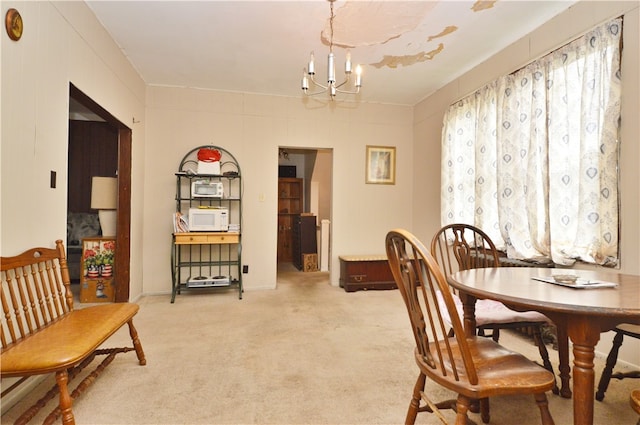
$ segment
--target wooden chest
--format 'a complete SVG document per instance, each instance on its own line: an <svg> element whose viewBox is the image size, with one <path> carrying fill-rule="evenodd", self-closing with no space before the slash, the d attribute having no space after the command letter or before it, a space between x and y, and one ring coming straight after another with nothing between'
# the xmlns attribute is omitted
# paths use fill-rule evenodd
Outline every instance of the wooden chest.
<svg viewBox="0 0 640 425"><path fill-rule="evenodd" d="M387 257L383 255L371 255L369 256L339 256L340 264L340 286L347 292L351 292L359 290L376 290L397 289L397 287L390 270Z"/></svg>

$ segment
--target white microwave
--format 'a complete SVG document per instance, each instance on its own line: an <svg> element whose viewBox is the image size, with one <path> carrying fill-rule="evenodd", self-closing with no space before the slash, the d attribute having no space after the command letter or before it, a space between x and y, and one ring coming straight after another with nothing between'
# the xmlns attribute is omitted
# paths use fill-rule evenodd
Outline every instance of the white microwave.
<svg viewBox="0 0 640 425"><path fill-rule="evenodd" d="M191 192L193 197L202 197L219 198L223 198L224 194L223 182L218 182L207 180L194 180L192 183Z"/></svg>
<svg viewBox="0 0 640 425"><path fill-rule="evenodd" d="M198 231L212 232L219 231L228 231L229 223L228 212L228 208L217 208L213 207L211 208L189 208L189 218L188 216L189 231L197 232Z"/></svg>

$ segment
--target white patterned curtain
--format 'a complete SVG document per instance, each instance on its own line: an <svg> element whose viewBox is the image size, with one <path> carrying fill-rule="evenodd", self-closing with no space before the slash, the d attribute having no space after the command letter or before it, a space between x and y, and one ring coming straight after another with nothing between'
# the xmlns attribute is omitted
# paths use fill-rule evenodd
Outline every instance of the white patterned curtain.
<svg viewBox="0 0 640 425"><path fill-rule="evenodd" d="M506 243L507 255L511 258L532 258L536 259L548 257L549 251L549 235L547 223L548 211L548 143L544 65L536 62L513 74L499 79L497 110L498 123L496 137L500 141L497 145L497 186L498 212L501 234Z"/></svg>
<svg viewBox="0 0 640 425"><path fill-rule="evenodd" d="M483 229L494 242L498 243L502 240L498 224L498 206L496 196L497 181L496 176L496 84L493 83L451 106L445 115L442 139L442 150L441 221L443 225L453 223L469 223Z"/></svg>
<svg viewBox="0 0 640 425"><path fill-rule="evenodd" d="M442 165L441 220L443 225L458 222L473 224L483 229L511 258L532 259L551 258L555 263L569 265L577 260L615 266L618 260L618 133L620 114L620 43L622 20L617 19L595 29L579 39L514 73L499 79L450 107L445 116L442 138Z"/></svg>

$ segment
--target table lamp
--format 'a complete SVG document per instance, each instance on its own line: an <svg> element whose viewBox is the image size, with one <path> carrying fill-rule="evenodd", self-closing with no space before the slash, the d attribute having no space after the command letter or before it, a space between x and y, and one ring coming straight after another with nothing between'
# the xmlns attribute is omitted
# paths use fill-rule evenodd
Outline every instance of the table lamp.
<svg viewBox="0 0 640 425"><path fill-rule="evenodd" d="M102 231L102 236L116 236L116 220L117 214L116 210L117 204L117 178L113 177L100 177L94 176L92 179L91 208L99 210L98 213L99 220Z"/></svg>

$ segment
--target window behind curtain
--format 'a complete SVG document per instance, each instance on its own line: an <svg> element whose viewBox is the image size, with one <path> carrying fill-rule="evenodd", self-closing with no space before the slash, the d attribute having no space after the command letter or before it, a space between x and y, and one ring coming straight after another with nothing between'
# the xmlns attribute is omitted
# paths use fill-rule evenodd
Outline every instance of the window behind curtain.
<svg viewBox="0 0 640 425"><path fill-rule="evenodd" d="M483 229L513 259L551 259L557 264L570 265L577 260L612 266L618 263L618 137L620 114L620 44L623 20L619 18L598 27L573 42L513 73L499 78L471 95L451 105L445 116L442 137L442 171L441 220L443 225L456 222L473 224Z"/></svg>

